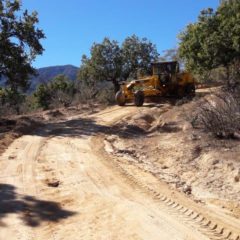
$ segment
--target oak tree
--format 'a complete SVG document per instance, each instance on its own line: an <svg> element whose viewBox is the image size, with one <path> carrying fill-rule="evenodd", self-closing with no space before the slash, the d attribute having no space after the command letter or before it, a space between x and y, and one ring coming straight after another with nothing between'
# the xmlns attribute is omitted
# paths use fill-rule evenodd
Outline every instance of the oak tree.
<svg viewBox="0 0 240 240"><path fill-rule="evenodd" d="M222 1L216 11L210 8L202 11L200 14L197 22L189 25L186 28L179 36L180 40L179 51L181 57L185 60L186 66L188 69L196 73L201 74L207 71L222 67L226 69L228 84L231 79L230 72L231 67L239 64L235 63L240 61L240 0L228 0L226 1Z"/></svg>
<svg viewBox="0 0 240 240"><path fill-rule="evenodd" d="M79 71L78 76L78 81L80 82L85 81L92 85L96 81L111 81L114 85L114 89L116 93L120 87L119 82L124 81L130 78L135 78L137 75L137 71L139 68L144 70L148 74L151 70L151 63L157 59L159 55L155 45L145 38L141 39L134 35L133 36L126 38L121 46L117 41L112 41L108 38L105 38L102 43L94 43L91 49L89 58L85 54L82 58L82 64Z"/></svg>
<svg viewBox="0 0 240 240"><path fill-rule="evenodd" d="M26 10L22 12L20 1L16 0L0 0L0 71L0 77L4 77L6 80L6 84L10 87L12 91L16 92L20 90L26 90L28 87L28 80L30 75L35 74L35 70L31 65L36 56L43 53L43 47L39 41L45 37L43 31L37 28L38 19L37 12L30 13Z"/></svg>

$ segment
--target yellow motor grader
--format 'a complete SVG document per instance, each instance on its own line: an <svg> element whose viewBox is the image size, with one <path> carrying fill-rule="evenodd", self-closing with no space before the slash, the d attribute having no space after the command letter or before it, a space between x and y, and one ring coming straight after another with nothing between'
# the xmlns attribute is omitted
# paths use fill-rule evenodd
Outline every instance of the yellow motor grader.
<svg viewBox="0 0 240 240"><path fill-rule="evenodd" d="M190 97L195 95L195 84L193 76L189 73L185 72L180 72L179 67L179 63L176 61L172 61L170 62L157 62L152 64L153 73L152 76L142 77L137 80L134 80L130 82L121 84L121 89L116 94L115 98L118 105L123 106L128 102L134 102L136 106L142 106L144 102L145 98L150 98L155 97L159 98L166 97L178 97L176 98Z"/></svg>

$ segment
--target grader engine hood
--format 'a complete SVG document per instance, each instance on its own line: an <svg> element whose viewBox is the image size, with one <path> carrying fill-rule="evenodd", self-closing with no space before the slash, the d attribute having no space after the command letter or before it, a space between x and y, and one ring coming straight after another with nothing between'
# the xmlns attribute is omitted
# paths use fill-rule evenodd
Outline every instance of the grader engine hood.
<svg viewBox="0 0 240 240"><path fill-rule="evenodd" d="M140 79L138 80L134 80L127 84L126 87L128 90L131 90L135 87L143 86L151 80L151 77L147 77L147 78Z"/></svg>
<svg viewBox="0 0 240 240"><path fill-rule="evenodd" d="M135 81L134 81L130 82L130 83L126 85L126 87L128 90L132 90L133 89L135 85Z"/></svg>

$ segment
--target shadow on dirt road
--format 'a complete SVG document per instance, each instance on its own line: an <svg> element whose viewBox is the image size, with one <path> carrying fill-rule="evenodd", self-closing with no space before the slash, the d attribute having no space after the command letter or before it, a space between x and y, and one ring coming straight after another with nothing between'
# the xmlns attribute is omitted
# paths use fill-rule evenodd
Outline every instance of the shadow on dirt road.
<svg viewBox="0 0 240 240"><path fill-rule="evenodd" d="M72 216L76 214L75 212L68 211L61 208L60 204L50 201L45 201L37 199L35 197L24 195L20 195L16 193L16 189L13 185L5 184L0 184L0 227L5 227L3 220L7 215L12 214L18 214L19 216L27 226L38 227L43 221L52 222L59 222L62 220Z"/></svg>
<svg viewBox="0 0 240 240"><path fill-rule="evenodd" d="M98 123L96 120L88 118L78 118L80 119L70 120L58 123L51 123L47 125L47 128L42 128L41 130L33 132L32 135L37 135L45 137L46 136L53 136L72 137L91 136L95 136L100 134L111 135L116 135L122 138L126 138L130 139L137 138L147 133L141 128L135 125L131 125L131 124L124 126L121 124L117 124L113 126L110 126Z"/></svg>

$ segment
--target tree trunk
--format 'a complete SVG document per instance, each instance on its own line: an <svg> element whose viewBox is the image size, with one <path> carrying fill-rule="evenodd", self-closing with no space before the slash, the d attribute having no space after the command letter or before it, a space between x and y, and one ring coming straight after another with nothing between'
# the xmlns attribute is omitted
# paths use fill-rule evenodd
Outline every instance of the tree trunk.
<svg viewBox="0 0 240 240"><path fill-rule="evenodd" d="M230 87L230 71L229 66L226 66L226 72L227 82L227 86Z"/></svg>
<svg viewBox="0 0 240 240"><path fill-rule="evenodd" d="M117 93L120 89L120 85L118 81L113 81L114 87L114 92Z"/></svg>
<svg viewBox="0 0 240 240"><path fill-rule="evenodd" d="M16 105L15 108L17 115L20 115L20 109L19 105Z"/></svg>

